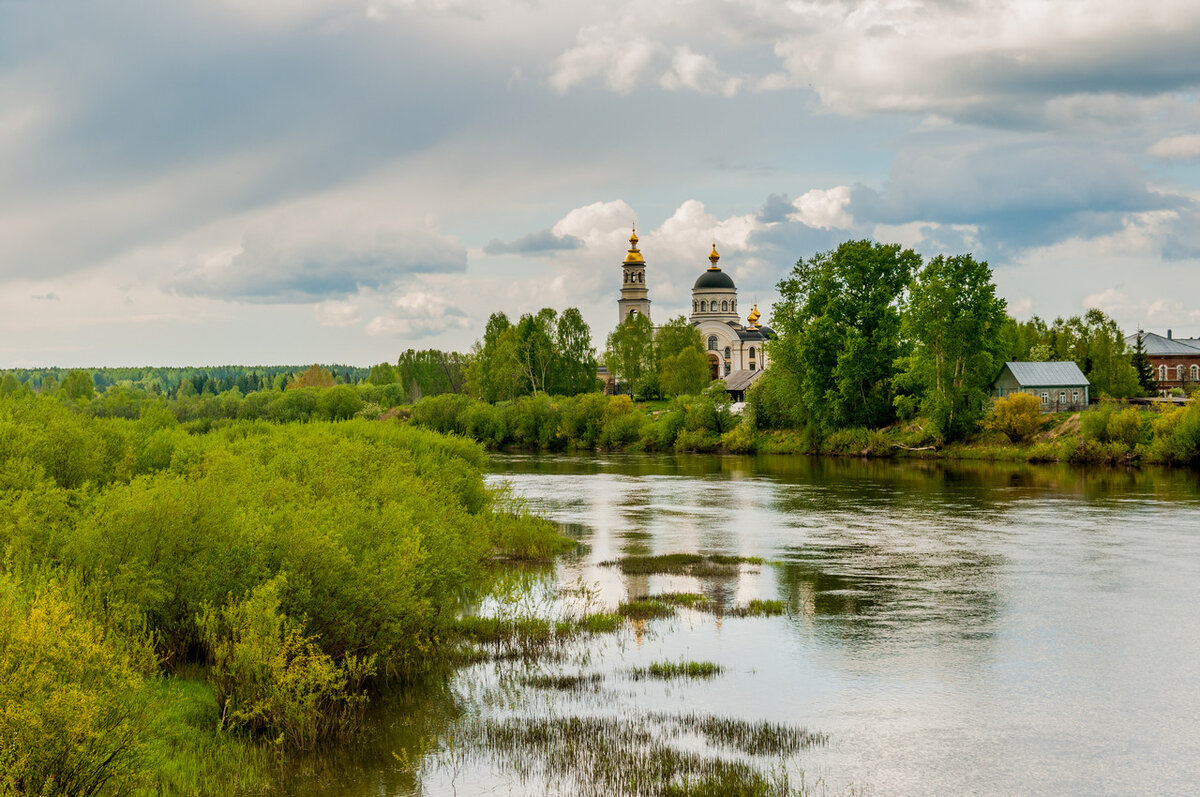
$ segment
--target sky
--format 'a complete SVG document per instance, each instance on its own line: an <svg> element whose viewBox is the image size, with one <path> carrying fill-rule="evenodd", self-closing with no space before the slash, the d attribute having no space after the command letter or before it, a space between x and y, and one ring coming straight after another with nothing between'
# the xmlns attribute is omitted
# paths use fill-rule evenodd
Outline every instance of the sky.
<svg viewBox="0 0 1200 797"><path fill-rule="evenodd" d="M599 349L614 325L627 237L636 222L656 322L683 313L714 240L746 310L756 301L767 318L777 284L798 260L862 237L911 246L926 257L968 252L988 261L1012 316L1054 318L1098 307L1126 327L1200 336L1200 4L1192 0L874 0L661 0L655 3L614 0L176 0L172 2L0 0L0 367L346 363L394 362L405 348L469 349L495 310L514 317L545 307L582 309Z"/></svg>

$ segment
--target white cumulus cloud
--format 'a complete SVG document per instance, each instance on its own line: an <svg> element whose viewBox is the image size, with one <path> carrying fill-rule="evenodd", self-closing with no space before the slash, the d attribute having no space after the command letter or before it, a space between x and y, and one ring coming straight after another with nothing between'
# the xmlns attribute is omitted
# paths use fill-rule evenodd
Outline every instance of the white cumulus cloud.
<svg viewBox="0 0 1200 797"><path fill-rule="evenodd" d="M847 228L853 224L853 218L849 211L851 199L851 188L843 185L828 189L811 189L792 202L795 212L789 215L790 219L818 229Z"/></svg>
<svg viewBox="0 0 1200 797"><path fill-rule="evenodd" d="M1148 148L1148 154L1155 157L1166 159L1181 159L1200 158L1200 134L1189 134L1160 139Z"/></svg>

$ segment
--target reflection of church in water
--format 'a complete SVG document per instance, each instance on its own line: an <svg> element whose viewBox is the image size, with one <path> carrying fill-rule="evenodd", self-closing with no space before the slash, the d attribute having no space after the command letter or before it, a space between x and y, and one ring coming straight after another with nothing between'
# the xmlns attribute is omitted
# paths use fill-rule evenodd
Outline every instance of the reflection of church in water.
<svg viewBox="0 0 1200 797"><path fill-rule="evenodd" d="M695 281L692 291L692 312L689 318L690 324L698 330L704 340L712 379L723 378L731 392L742 392L768 364L763 344L774 335L771 329L757 324L760 315L755 304L748 315L746 325L740 324L737 308L737 290L731 277L718 266L719 257L715 244L708 258L711 264ZM637 313L650 317L650 303L645 279L646 263L637 246L638 240L635 231L630 238L630 247L622 264L623 282L619 302L619 322Z"/></svg>

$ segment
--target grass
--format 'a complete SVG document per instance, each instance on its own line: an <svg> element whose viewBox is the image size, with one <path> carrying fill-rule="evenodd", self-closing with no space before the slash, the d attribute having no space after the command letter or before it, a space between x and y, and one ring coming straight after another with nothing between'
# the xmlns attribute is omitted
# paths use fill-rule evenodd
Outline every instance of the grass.
<svg viewBox="0 0 1200 797"><path fill-rule="evenodd" d="M632 620L646 620L666 617L674 615L673 607L655 598L645 598L622 603L618 608L619 614Z"/></svg>
<svg viewBox="0 0 1200 797"><path fill-rule="evenodd" d="M677 553L673 554L625 556L617 560L603 562L602 566L617 566L625 575L645 575L666 574L700 576L707 575L725 575L743 564L754 565L762 565L764 560L757 557L742 557L717 554L709 555Z"/></svg>
<svg viewBox="0 0 1200 797"><path fill-rule="evenodd" d="M528 676L522 679L523 684L535 688L570 692L596 688L603 680L604 676L600 673L582 674L564 674L538 675Z"/></svg>
<svg viewBox="0 0 1200 797"><path fill-rule="evenodd" d="M646 668L635 668L632 674L634 680L653 679L661 680L680 679L700 679L711 678L723 672L723 667L713 662L680 661L682 662L653 662Z"/></svg>
<svg viewBox="0 0 1200 797"><path fill-rule="evenodd" d="M740 617L775 616L784 614L786 608L784 602L779 600L769 600L753 599L746 606L734 608L727 612L730 616Z"/></svg>
<svg viewBox="0 0 1200 797"><path fill-rule="evenodd" d="M748 795L752 797L800 797L807 789L792 787L782 769L767 774L746 758L735 759L676 747L667 742L685 732L700 735L714 746L737 751L743 756L788 755L825 740L823 736L787 726L687 715L652 714L633 717L519 717L500 720L474 719L458 725L453 744L443 752L451 761L466 748L532 780L530 791L574 794L583 797L608 797L614 793L634 797L661 797L685 795Z"/></svg>
<svg viewBox="0 0 1200 797"><path fill-rule="evenodd" d="M683 592L669 592L651 596L657 600L670 605L683 607L698 610L711 610L716 604L708 597L697 593Z"/></svg>
<svg viewBox="0 0 1200 797"><path fill-rule="evenodd" d="M618 612L611 613L597 613L584 616L577 624L577 628L586 633L596 634L613 632L619 629L625 622L625 617Z"/></svg>

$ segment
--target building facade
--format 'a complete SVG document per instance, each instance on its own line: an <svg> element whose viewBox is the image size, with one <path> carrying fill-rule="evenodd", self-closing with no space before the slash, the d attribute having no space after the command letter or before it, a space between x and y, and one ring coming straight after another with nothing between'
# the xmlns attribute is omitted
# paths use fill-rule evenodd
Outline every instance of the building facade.
<svg viewBox="0 0 1200 797"><path fill-rule="evenodd" d="M1052 362L1006 362L993 385L992 397L999 398L1022 392L1031 394L1038 398L1043 412L1086 410L1089 402L1089 381L1074 361L1056 361Z"/></svg>
<svg viewBox="0 0 1200 797"><path fill-rule="evenodd" d="M768 364L768 356L763 345L774 335L771 329L758 323L761 318L756 306L752 307L743 325L739 317L737 289L733 280L719 265L720 256L714 244L708 258L709 266L695 281L692 291L692 311L688 322L700 332L706 350L711 379L728 379L743 371L737 382L749 384ZM622 264L622 283L618 305L619 323L638 313L650 317L650 302L646 278L646 262L639 248L635 229L629 240L630 247Z"/></svg>
<svg viewBox="0 0 1200 797"><path fill-rule="evenodd" d="M1200 338L1174 338L1171 330L1167 330L1167 336L1141 331L1126 338L1127 347L1131 352L1135 349L1139 335L1153 372L1159 394L1168 396L1174 388L1189 393L1200 387Z"/></svg>

